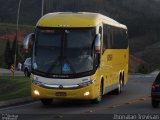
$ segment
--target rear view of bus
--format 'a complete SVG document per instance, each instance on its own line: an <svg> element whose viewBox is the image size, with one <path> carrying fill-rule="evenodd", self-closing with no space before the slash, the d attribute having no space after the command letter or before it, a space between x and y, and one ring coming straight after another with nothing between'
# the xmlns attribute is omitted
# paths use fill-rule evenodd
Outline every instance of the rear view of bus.
<svg viewBox="0 0 160 120"><path fill-rule="evenodd" d="M31 94L33 98L41 100L44 105L48 105L51 104L53 99L75 99L90 100L94 103L98 103L102 100L102 96L107 93L114 90L116 94L121 92L122 86L126 84L128 79L128 51L127 30L126 26L119 23L112 19L97 13L67 13L50 13L44 16L38 21L36 26L35 33L30 34L24 38L24 49L26 53L28 51L29 41L32 40L32 61L31 90ZM117 44L122 47L115 48Z"/></svg>

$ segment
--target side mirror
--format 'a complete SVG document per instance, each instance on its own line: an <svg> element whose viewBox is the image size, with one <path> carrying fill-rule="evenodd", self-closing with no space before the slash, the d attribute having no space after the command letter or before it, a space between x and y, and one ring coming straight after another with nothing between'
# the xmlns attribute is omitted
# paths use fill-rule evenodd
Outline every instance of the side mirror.
<svg viewBox="0 0 160 120"><path fill-rule="evenodd" d="M25 37L23 41L23 48L24 54L27 54L29 50L29 43L32 42L33 42L35 35L34 33L31 33Z"/></svg>
<svg viewBox="0 0 160 120"><path fill-rule="evenodd" d="M97 34L95 40L95 51L96 53L100 53L101 51L101 35L99 34Z"/></svg>
<svg viewBox="0 0 160 120"><path fill-rule="evenodd" d="M98 68L100 64L100 59L101 45L101 35L99 34L97 34L95 40L95 62L96 68Z"/></svg>

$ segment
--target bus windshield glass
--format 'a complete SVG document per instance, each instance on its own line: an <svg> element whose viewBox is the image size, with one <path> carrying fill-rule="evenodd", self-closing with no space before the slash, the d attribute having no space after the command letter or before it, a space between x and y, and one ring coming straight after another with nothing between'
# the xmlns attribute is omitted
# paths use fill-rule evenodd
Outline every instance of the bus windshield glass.
<svg viewBox="0 0 160 120"><path fill-rule="evenodd" d="M94 39L96 34L95 33L95 28L72 29L62 29L46 28L37 28L36 33L36 39L33 50L33 54L32 69L36 71L42 72L48 74L56 74L60 75L71 74L75 74L87 72L92 71L94 67L94 63L93 50Z"/></svg>

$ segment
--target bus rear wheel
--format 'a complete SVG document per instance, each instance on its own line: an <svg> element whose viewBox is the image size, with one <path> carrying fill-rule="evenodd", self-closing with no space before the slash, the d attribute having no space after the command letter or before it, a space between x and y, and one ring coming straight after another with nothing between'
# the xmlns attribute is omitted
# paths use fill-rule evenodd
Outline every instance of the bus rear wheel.
<svg viewBox="0 0 160 120"><path fill-rule="evenodd" d="M41 103L46 106L48 106L52 104L53 100L51 99L41 99Z"/></svg>
<svg viewBox="0 0 160 120"><path fill-rule="evenodd" d="M122 91L122 89L123 83L121 79L118 84L118 88L114 90L114 93L117 95L121 93Z"/></svg>
<svg viewBox="0 0 160 120"><path fill-rule="evenodd" d="M101 81L100 89L99 93L100 92L98 97L90 102L94 103L92 104L97 104L101 102L102 101L103 91L103 85Z"/></svg>

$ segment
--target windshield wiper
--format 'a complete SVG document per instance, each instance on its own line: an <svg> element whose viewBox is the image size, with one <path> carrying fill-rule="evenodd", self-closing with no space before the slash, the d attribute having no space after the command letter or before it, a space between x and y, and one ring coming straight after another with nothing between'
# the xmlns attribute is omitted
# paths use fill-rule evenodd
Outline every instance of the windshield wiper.
<svg viewBox="0 0 160 120"><path fill-rule="evenodd" d="M73 73L77 73L76 72L72 65L69 61L65 55L64 60L66 60L66 61L70 66L71 69Z"/></svg>
<svg viewBox="0 0 160 120"><path fill-rule="evenodd" d="M58 56L51 66L49 68L47 71L47 75L53 70L57 62L59 62L60 59L61 61L61 56Z"/></svg>

